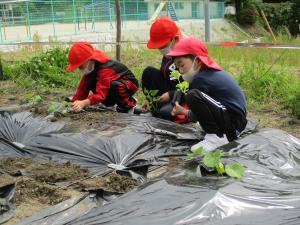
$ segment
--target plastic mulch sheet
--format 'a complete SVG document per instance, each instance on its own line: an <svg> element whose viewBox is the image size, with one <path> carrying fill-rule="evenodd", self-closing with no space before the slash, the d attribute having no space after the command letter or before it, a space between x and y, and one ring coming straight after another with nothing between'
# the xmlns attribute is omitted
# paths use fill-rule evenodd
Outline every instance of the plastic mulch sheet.
<svg viewBox="0 0 300 225"><path fill-rule="evenodd" d="M72 224L215 224L271 224L299 224L300 218L300 140L282 131L273 129L265 129L249 135L230 145L224 149L230 153L224 160L228 162L238 161L246 167L245 175L240 181L227 177L201 176L194 161L183 167L176 168L167 174L163 178L145 185L112 201L101 208L95 208L85 215L72 222Z"/></svg>
<svg viewBox="0 0 300 225"><path fill-rule="evenodd" d="M108 121L108 124L113 123L115 131L119 131L108 137L102 135L95 128L84 133L63 133L63 124L48 122L45 118L33 117L31 113L0 113L0 156L30 157L43 160L50 160L55 162L62 163L69 161L90 169L93 174L104 175L113 170L129 170L133 168L137 170L142 167L144 172L145 167L165 164L166 160L162 158L172 155L182 155L189 151L189 147L201 138L201 133L194 128L185 127L168 121L160 120L149 117L129 116L125 116L121 114L113 121ZM180 131L188 138L175 138ZM153 133L153 129L161 133Z"/></svg>
<svg viewBox="0 0 300 225"><path fill-rule="evenodd" d="M15 213L15 195L14 197L15 191L15 184L13 183L11 184L7 184L3 186L0 187L0 224L1 224L7 221L13 217Z"/></svg>
<svg viewBox="0 0 300 225"><path fill-rule="evenodd" d="M45 225L66 224L70 224L74 220L84 215L90 211L94 208L101 207L106 204L112 199L116 198L118 195L114 193L104 192L105 191L90 193L74 198L67 200L56 205L52 207L46 209L22 221L17 225L38 225L42 224Z"/></svg>

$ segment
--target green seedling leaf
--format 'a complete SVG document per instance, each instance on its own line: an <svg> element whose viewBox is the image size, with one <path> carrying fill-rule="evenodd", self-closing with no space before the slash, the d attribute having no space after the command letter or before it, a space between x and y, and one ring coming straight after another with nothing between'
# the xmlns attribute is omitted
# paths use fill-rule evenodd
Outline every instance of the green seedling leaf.
<svg viewBox="0 0 300 225"><path fill-rule="evenodd" d="M217 173L220 175L223 175L225 172L225 168L223 163L222 162L218 162L220 163L216 166Z"/></svg>
<svg viewBox="0 0 300 225"><path fill-rule="evenodd" d="M32 99L34 96L34 94L32 93L29 93L25 94L25 97L28 99Z"/></svg>
<svg viewBox="0 0 300 225"><path fill-rule="evenodd" d="M69 107L70 106L70 102L63 101L65 102L62 103L64 107Z"/></svg>
<svg viewBox="0 0 300 225"><path fill-rule="evenodd" d="M197 156L203 156L204 152L204 151L203 147L200 147L191 153L187 154L187 156L191 158Z"/></svg>
<svg viewBox="0 0 300 225"><path fill-rule="evenodd" d="M226 174L231 177L233 177L239 179L243 176L244 176L245 169L243 165L240 163L235 163L227 165L225 167Z"/></svg>
<svg viewBox="0 0 300 225"><path fill-rule="evenodd" d="M180 71L175 70L171 72L171 76L178 80L180 79L181 75L179 72Z"/></svg>
<svg viewBox="0 0 300 225"><path fill-rule="evenodd" d="M149 91L149 92L152 97L158 96L157 95L159 91L160 90L153 90Z"/></svg>
<svg viewBox="0 0 300 225"><path fill-rule="evenodd" d="M221 150L217 150L214 152L210 152L205 154L203 159L203 163L208 167L212 168L216 168L219 165L221 156L222 156L222 152Z"/></svg>
<svg viewBox="0 0 300 225"><path fill-rule="evenodd" d="M50 114L56 112L61 112L63 109L64 108L62 104L60 103L55 102L51 102L48 106L48 113Z"/></svg>
<svg viewBox="0 0 300 225"><path fill-rule="evenodd" d="M34 105L43 103L43 100L41 96L40 95L36 95L32 97L31 100Z"/></svg>

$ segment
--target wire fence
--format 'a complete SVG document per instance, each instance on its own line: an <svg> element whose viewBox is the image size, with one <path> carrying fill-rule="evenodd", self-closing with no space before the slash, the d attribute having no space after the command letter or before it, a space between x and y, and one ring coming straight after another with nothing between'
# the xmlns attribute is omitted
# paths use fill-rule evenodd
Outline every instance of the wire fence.
<svg viewBox="0 0 300 225"><path fill-rule="evenodd" d="M1 17L0 24L0 43L33 40L35 35L42 35L48 38L50 37L55 38L64 36L77 35L88 33L110 32L116 29L115 20L116 22L115 0L44 0L0 1L0 13ZM194 19L204 19L204 5L203 0L168 1L142 0L120 0L121 8L122 26L123 30L137 30L151 24L151 19L164 15L168 15L175 20ZM211 2L210 7L210 18L223 18L225 10L223 1L218 2ZM162 6L159 12L156 10Z"/></svg>

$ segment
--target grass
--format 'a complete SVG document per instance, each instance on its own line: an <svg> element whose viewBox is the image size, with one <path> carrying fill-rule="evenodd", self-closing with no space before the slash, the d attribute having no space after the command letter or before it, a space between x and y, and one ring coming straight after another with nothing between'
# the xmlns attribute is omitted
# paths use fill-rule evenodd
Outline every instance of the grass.
<svg viewBox="0 0 300 225"><path fill-rule="evenodd" d="M271 102L275 102L282 110L287 109L296 116L300 118L300 70L299 66L300 50L273 49L251 48L237 48L209 46L209 51L212 58L217 62L237 80L246 94L248 103L248 108L258 110L263 108ZM1 56L4 61L4 70L8 79L15 81L19 85L25 88L33 86L42 87L48 89L60 89L70 90L70 94L75 90L80 78L78 73L69 74L64 71L68 64L67 57L67 50L58 48L54 48L42 53L41 46L34 45L36 46L23 48L16 52L8 53L2 53ZM144 68L149 65L159 67L161 62L161 55L156 51L150 50L143 48L137 49L128 45L126 49L123 48L121 58L123 63L129 67L140 81L141 75ZM137 96L141 103L144 97L140 91ZM109 55L113 57L114 53L110 51Z"/></svg>

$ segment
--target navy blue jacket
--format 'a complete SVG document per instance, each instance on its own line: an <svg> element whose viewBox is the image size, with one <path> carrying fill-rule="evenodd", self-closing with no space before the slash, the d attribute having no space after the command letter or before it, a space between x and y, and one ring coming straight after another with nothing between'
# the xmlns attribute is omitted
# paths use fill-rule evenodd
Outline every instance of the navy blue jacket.
<svg viewBox="0 0 300 225"><path fill-rule="evenodd" d="M246 117L247 112L246 111L246 101L245 96L243 92L235 80L224 70L220 71L208 68L200 71L195 75L193 80L190 84L190 89L197 89L203 92L222 104L226 107L228 111L232 111Z"/></svg>

